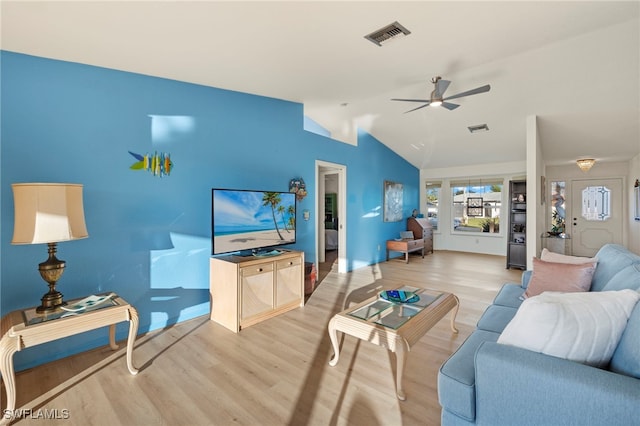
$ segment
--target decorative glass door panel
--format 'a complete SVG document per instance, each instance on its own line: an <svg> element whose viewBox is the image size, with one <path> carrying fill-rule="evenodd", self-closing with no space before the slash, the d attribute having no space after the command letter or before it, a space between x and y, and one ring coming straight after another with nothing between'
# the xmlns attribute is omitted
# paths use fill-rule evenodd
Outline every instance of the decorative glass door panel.
<svg viewBox="0 0 640 426"><path fill-rule="evenodd" d="M571 181L570 210L567 210L567 222L571 227L570 231L572 252L574 256L592 257L603 245L608 243L623 244L623 203L622 178L597 178L595 179L581 179Z"/></svg>
<svg viewBox="0 0 640 426"><path fill-rule="evenodd" d="M589 221L605 221L611 217L611 197L610 199L611 190L605 186L588 186L582 190L582 217Z"/></svg>

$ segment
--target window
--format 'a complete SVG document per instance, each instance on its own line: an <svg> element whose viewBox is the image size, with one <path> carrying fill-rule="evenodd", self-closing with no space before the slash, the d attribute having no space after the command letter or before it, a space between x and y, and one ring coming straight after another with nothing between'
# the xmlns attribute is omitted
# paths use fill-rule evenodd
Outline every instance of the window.
<svg viewBox="0 0 640 426"><path fill-rule="evenodd" d="M559 235L565 233L566 221L566 212L565 199L566 183L563 181L555 181L551 183L551 235Z"/></svg>
<svg viewBox="0 0 640 426"><path fill-rule="evenodd" d="M465 182L451 182L453 222L452 226L454 231L459 232L479 232L495 234L499 232L503 182L495 180L484 181L486 180L472 180Z"/></svg>
<svg viewBox="0 0 640 426"><path fill-rule="evenodd" d="M441 182L426 182L426 207L427 217L434 230L438 230L439 197L440 199Z"/></svg>

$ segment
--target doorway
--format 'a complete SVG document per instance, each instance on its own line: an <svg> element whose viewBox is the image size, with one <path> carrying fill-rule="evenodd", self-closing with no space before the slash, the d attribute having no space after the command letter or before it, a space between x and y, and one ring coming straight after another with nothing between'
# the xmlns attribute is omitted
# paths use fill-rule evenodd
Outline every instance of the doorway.
<svg viewBox="0 0 640 426"><path fill-rule="evenodd" d="M339 164L316 160L316 167L316 244L316 260L319 276L321 276L320 265L326 266L327 260L334 261L339 273L343 273L347 271L346 252L346 225L347 221L346 212L346 166ZM327 205L327 198L334 205ZM329 193L331 196L325 198Z"/></svg>
<svg viewBox="0 0 640 426"><path fill-rule="evenodd" d="M622 179L617 178L609 179L577 180L572 181L571 200L571 222L571 237L572 255L577 256L593 257L601 246L608 243L623 244L623 204Z"/></svg>

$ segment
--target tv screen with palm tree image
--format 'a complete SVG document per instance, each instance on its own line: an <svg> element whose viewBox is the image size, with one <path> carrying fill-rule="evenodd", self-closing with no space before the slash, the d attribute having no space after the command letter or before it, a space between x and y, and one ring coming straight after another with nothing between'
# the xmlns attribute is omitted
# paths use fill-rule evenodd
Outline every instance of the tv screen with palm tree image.
<svg viewBox="0 0 640 426"><path fill-rule="evenodd" d="M296 243L296 194L288 192L277 192L225 189L213 188L212 193L212 255L237 252L241 255L260 255L277 254L276 247Z"/></svg>

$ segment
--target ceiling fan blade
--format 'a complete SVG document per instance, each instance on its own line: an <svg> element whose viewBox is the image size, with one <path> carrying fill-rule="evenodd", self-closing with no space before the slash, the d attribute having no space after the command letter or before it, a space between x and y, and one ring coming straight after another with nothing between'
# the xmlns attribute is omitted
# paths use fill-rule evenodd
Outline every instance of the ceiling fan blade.
<svg viewBox="0 0 640 426"><path fill-rule="evenodd" d="M423 105L413 109L406 111L405 114L410 112L415 111L422 108L426 107L430 104L428 103L427 103Z"/></svg>
<svg viewBox="0 0 640 426"><path fill-rule="evenodd" d="M398 101L415 102L425 102L429 103L430 101L431 100L421 99L397 99L395 98L390 100L394 101Z"/></svg>
<svg viewBox="0 0 640 426"><path fill-rule="evenodd" d="M436 82L435 86L435 90L437 95L437 97L442 97L447 89L450 83L450 81L440 79Z"/></svg>
<svg viewBox="0 0 640 426"><path fill-rule="evenodd" d="M482 93L487 92L490 90L490 85L487 85L480 87L448 97L442 100L449 100L463 97Z"/></svg>
<svg viewBox="0 0 640 426"><path fill-rule="evenodd" d="M455 104L447 102L444 102L440 105L443 107L449 110L452 110L457 108L460 106L457 104Z"/></svg>

